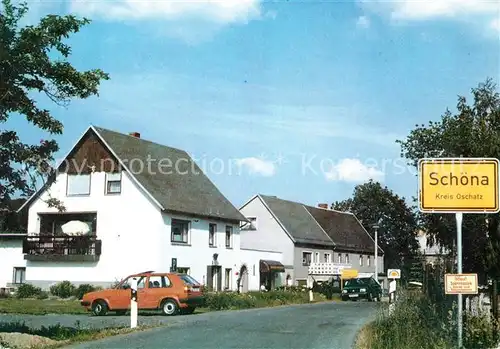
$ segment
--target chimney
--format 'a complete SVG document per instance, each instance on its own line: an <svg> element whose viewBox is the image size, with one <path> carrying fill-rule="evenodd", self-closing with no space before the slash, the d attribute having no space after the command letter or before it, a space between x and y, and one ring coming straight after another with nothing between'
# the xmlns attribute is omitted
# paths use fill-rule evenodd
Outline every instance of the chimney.
<svg viewBox="0 0 500 349"><path fill-rule="evenodd" d="M318 204L318 206L319 208L328 209L328 204L324 203L322 203Z"/></svg>
<svg viewBox="0 0 500 349"><path fill-rule="evenodd" d="M136 138L140 138L140 133L138 132L133 132L129 133L129 135L134 137Z"/></svg>

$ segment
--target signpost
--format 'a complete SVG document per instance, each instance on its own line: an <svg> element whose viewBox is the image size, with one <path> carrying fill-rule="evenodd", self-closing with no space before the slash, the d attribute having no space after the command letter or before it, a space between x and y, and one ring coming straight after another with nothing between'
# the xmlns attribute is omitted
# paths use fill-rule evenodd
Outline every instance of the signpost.
<svg viewBox="0 0 500 349"><path fill-rule="evenodd" d="M492 158L430 158L418 160L419 179L419 208L422 213L454 213L456 217L457 229L457 274L453 276L457 280L462 277L462 222L464 213L496 213L500 211L499 202L499 178L498 174L499 160ZM462 348L463 317L462 319L463 307L462 296L467 290L458 292L458 309L457 313L458 321L458 347ZM459 283L454 283L455 290Z"/></svg>
<svg viewBox="0 0 500 349"><path fill-rule="evenodd" d="M445 274L445 293L453 295L454 294L478 294L478 278L477 274Z"/></svg>
<svg viewBox="0 0 500 349"><path fill-rule="evenodd" d="M387 276L388 278L393 279L400 279L401 277L401 270L399 269L388 269Z"/></svg>
<svg viewBox="0 0 500 349"><path fill-rule="evenodd" d="M137 280L136 278L132 278L131 287L131 312L130 310L131 318L131 328L133 328L137 327L138 310L138 306L137 285Z"/></svg>

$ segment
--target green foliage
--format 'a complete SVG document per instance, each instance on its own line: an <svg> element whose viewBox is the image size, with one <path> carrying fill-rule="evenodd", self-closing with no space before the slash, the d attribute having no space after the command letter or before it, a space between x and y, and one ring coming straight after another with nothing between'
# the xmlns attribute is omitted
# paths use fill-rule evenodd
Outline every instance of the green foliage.
<svg viewBox="0 0 500 349"><path fill-rule="evenodd" d="M296 292L292 291L272 291L270 292L252 292L242 293L230 292L210 293L206 294L205 304L204 306L211 310L245 309L251 308L277 306L280 305L292 304L309 303L309 297L307 292L300 291ZM314 299L325 299L319 295L316 294Z"/></svg>
<svg viewBox="0 0 500 349"><path fill-rule="evenodd" d="M374 239L374 232L373 225L380 220L378 232L378 241L379 245L385 253L385 266L388 268L402 268L411 259L416 255L419 247L416 235L418 229L417 222L417 218L414 208L408 206L404 198L400 197L387 187L383 187L380 183L370 180L369 182L356 186L352 198L342 201L334 202L331 206L332 210L347 211L354 213L368 232Z"/></svg>
<svg viewBox="0 0 500 349"><path fill-rule="evenodd" d="M23 322L10 322L8 323L0 323L0 333L11 332L22 333L41 336L44 337L59 341L64 340L73 339L76 337L84 337L103 331L96 329L82 329L77 322L74 327L66 327L59 324L47 327L43 326L38 329L33 329L28 326Z"/></svg>
<svg viewBox="0 0 500 349"><path fill-rule="evenodd" d="M431 299L419 292L404 292L399 295L394 312L390 316L386 310L380 313L376 321L371 325L369 349L451 349L457 347L456 339L457 335L456 312L456 306L445 306L439 303L435 303ZM464 316L464 331L463 336L465 349L487 349L496 347L498 343L496 334L499 328L498 324L490 319L488 314L473 315Z"/></svg>
<svg viewBox="0 0 500 349"><path fill-rule="evenodd" d="M419 159L427 157L485 157L500 158L500 97L495 84L490 78L471 90L472 94L472 101L469 105L465 96L458 96L457 111L453 114L448 108L439 121L431 121L427 124L416 125L405 140L397 140L401 147L401 155L408 160L409 164L416 167ZM463 268L471 272L477 272L481 275L485 271L492 276L500 276L500 266L498 262L500 255L500 215L463 215ZM456 223L453 215L445 214L419 214L419 222L422 227L431 238L433 243L438 243L451 250L453 248L456 235Z"/></svg>
<svg viewBox="0 0 500 349"><path fill-rule="evenodd" d="M22 284L17 288L16 293L16 297L21 299L22 298L32 298L40 296L43 292L41 288L35 286L30 284Z"/></svg>
<svg viewBox="0 0 500 349"><path fill-rule="evenodd" d="M82 299L84 295L85 294L91 292L97 291L102 289L101 287L97 287L89 284L81 284L74 290L73 295L78 299Z"/></svg>
<svg viewBox="0 0 500 349"><path fill-rule="evenodd" d="M109 79L109 75L98 69L80 72L69 63L68 59L71 54L71 47L64 42L72 34L79 32L81 28L90 23L89 19L79 19L73 15L65 16L50 15L43 17L37 25L20 27L20 21L29 11L26 3L15 4L10 0L2 0L0 22L0 123L4 123L12 116L16 114L24 117L29 123L51 135L60 135L63 131L63 124L52 116L50 110L39 107L35 99L46 97L57 105L67 105L73 98L84 99L97 94L100 81ZM53 160L53 154L59 150L57 142L53 139L41 140L39 144L29 144L22 141L16 130L4 129L0 131L0 146L2 150L2 158L0 162L0 208L9 208L8 203L12 195L19 193L31 195L40 179L44 180L53 176L54 170L49 163ZM63 211L64 207L57 199L49 198L46 203Z"/></svg>
<svg viewBox="0 0 500 349"><path fill-rule="evenodd" d="M72 296L75 292L76 288L71 282L67 281L62 281L50 287L50 293L55 296L62 298L68 298Z"/></svg>
<svg viewBox="0 0 500 349"><path fill-rule="evenodd" d="M314 282L313 287L313 292L315 292L323 295L329 300L333 299L333 298L335 294L340 295L341 291L340 285L340 281L331 279L333 280L331 280L327 281L320 284L316 282Z"/></svg>

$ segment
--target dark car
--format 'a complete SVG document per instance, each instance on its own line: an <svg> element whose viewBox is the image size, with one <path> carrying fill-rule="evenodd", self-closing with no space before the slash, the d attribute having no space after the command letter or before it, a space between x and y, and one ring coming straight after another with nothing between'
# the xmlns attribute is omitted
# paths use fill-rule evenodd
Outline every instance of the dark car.
<svg viewBox="0 0 500 349"><path fill-rule="evenodd" d="M359 299L366 299L369 301L373 301L375 300L380 301L382 296L382 287L374 278L370 277L364 278L355 278L347 280L344 285L342 292L342 300L344 301L351 300L355 301Z"/></svg>

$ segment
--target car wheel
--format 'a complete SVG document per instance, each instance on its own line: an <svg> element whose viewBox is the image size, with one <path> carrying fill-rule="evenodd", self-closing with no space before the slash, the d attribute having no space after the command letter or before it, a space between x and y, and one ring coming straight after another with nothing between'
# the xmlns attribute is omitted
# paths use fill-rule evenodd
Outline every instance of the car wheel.
<svg viewBox="0 0 500 349"><path fill-rule="evenodd" d="M367 298L369 302L373 302L373 296L371 292L369 293Z"/></svg>
<svg viewBox="0 0 500 349"><path fill-rule="evenodd" d="M178 312L178 306L176 301L172 299L166 299L162 304L162 311L164 315L171 316L176 315Z"/></svg>
<svg viewBox="0 0 500 349"><path fill-rule="evenodd" d="M382 296L380 292L377 296L377 300L376 298L377 302L381 302L381 298Z"/></svg>
<svg viewBox="0 0 500 349"><path fill-rule="evenodd" d="M108 311L108 307L105 301L101 300L97 300L92 303L92 313L97 316L105 316Z"/></svg>

